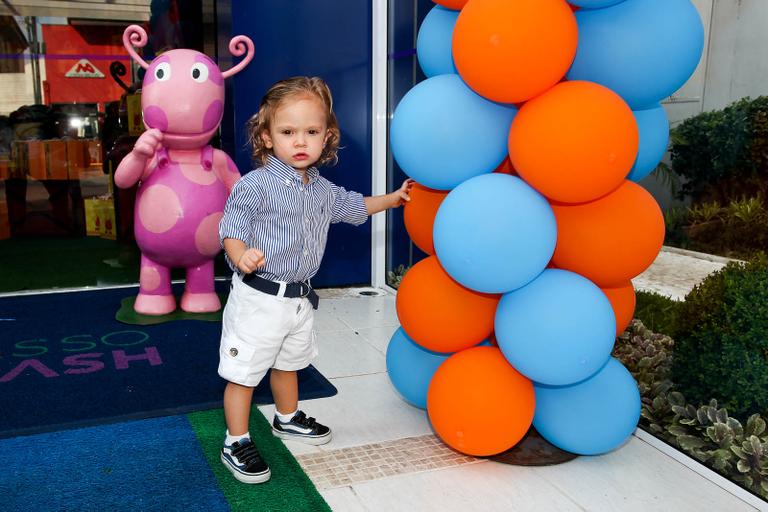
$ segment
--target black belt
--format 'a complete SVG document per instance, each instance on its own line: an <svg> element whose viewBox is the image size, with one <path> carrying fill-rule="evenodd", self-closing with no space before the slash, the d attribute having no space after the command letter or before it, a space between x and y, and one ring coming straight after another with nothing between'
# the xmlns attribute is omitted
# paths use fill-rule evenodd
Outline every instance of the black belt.
<svg viewBox="0 0 768 512"><path fill-rule="evenodd" d="M288 298L306 297L312 305L314 309L318 309L319 298L315 291L308 282L293 282L291 283L285 283L285 289L281 296ZM280 296L281 283L266 279L252 273L242 276L243 283L255 289L271 295Z"/></svg>

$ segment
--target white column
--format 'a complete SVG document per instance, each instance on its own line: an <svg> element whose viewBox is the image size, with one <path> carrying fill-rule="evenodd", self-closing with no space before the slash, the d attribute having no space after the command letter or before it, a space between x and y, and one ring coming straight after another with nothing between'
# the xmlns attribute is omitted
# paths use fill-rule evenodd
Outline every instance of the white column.
<svg viewBox="0 0 768 512"><path fill-rule="evenodd" d="M388 26L388 11L387 0L372 0L372 162L372 195L386 194L387 180L386 157L387 151L387 48ZM371 284L375 287L382 287L386 285L386 211L372 216L371 259Z"/></svg>

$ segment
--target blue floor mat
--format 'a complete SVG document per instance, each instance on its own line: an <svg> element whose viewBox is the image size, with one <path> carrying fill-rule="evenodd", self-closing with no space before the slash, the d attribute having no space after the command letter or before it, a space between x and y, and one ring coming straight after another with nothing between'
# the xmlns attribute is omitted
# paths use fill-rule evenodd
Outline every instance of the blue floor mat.
<svg viewBox="0 0 768 512"><path fill-rule="evenodd" d="M0 298L0 438L135 419L177 414L221 406L225 381L217 375L221 323L184 320L145 326L127 325L114 320L123 298L137 294L137 288L116 289L20 296ZM299 398L303 400L336 395L337 390L312 366L299 372ZM266 377L254 392L254 404L273 403ZM219 292L226 293L229 283L218 281Z"/></svg>
<svg viewBox="0 0 768 512"><path fill-rule="evenodd" d="M230 508L202 451L186 416L172 416L19 438L0 440L0 509L11 511L116 511L155 510L162 511L185 510L226 511Z"/></svg>

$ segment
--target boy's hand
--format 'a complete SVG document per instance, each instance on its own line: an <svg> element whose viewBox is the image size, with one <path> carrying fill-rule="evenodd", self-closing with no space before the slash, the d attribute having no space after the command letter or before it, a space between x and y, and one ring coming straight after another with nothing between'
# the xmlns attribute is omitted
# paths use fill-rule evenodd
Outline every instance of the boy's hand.
<svg viewBox="0 0 768 512"><path fill-rule="evenodd" d="M264 266L266 262L264 255L260 250L254 248L250 248L243 253L236 265L238 269L247 274L252 272Z"/></svg>
<svg viewBox="0 0 768 512"><path fill-rule="evenodd" d="M391 207L398 207L403 205L410 200L410 195L409 195L415 181L409 178L405 180L399 189L391 193L393 199L393 203Z"/></svg>

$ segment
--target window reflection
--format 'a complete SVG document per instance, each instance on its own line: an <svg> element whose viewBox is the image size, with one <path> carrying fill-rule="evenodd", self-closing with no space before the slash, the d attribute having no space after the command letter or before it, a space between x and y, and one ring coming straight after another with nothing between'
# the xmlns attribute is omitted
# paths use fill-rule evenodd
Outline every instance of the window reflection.
<svg viewBox="0 0 768 512"><path fill-rule="evenodd" d="M115 0L102 3L75 1L4 3L0 5L0 267L0 293L28 289L137 282L139 253L133 240L133 206L136 189L120 190L113 186L113 169L130 150L143 128L140 97L143 69L135 67L122 44L122 33L131 22L144 26L151 38L142 53L148 61L166 50L182 47L195 49L216 57L215 2L211 0L183 1Z"/></svg>

